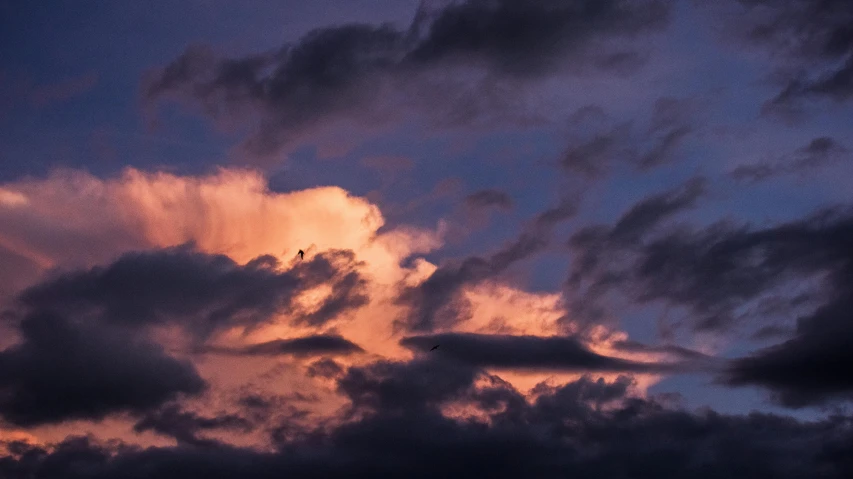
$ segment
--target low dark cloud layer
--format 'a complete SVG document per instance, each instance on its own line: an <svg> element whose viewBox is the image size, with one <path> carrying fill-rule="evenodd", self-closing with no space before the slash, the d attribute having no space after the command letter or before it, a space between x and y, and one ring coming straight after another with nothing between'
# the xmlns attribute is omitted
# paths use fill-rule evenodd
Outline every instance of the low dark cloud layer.
<svg viewBox="0 0 853 479"><path fill-rule="evenodd" d="M695 413L669 407L665 401L629 397L630 378L623 377L611 383L586 377L560 387L539 387L536 398L529 402L500 380L449 368L434 362L388 363L350 371L339 383L363 415L330 429L321 429L278 443L278 452L263 452L220 445L190 447L113 450L86 438L68 438L51 451L19 443L12 445L16 454L0 458L0 473L10 479L62 477L78 479L117 477L159 478L210 477L374 477L486 477L505 478L528 477L554 478L570 476L610 478L639 477L714 477L751 478L848 477L853 468L848 452L853 439L851 418L838 417L816 422L800 422L795 419L756 413L746 416L730 416L707 412ZM452 401L470 404L486 414L483 419L455 420L439 414L438 408ZM478 387L472 384L477 377L482 381Z"/></svg>
<svg viewBox="0 0 853 479"><path fill-rule="evenodd" d="M0 415L6 420L19 426L30 426L74 419L101 419L112 413L127 411L144 412L182 394L197 395L207 386L190 363L170 357L159 346L141 341L113 329L76 324L52 313L37 312L25 317L21 323L22 342L0 352Z"/></svg>
<svg viewBox="0 0 853 479"><path fill-rule="evenodd" d="M470 333L447 333L443 334L410 337L402 339L401 344L409 348L428 353L432 346L439 344L440 349L430 353L440 357L457 361L480 368L516 369L523 370L590 371L672 371L678 368L674 365L637 363L633 361L604 356L590 351L578 338L568 337L548 337L474 334Z"/></svg>
<svg viewBox="0 0 853 479"><path fill-rule="evenodd" d="M365 281L355 270L354 255L348 251L334 251L315 256L287 271L281 271L279 261L270 256L259 257L245 265L239 265L225 255L209 255L193 250L190 245L173 248L126 254L108 266L70 273L30 288L22 293L20 301L25 307L60 311L80 316L94 317L106 323L133 326L143 326L170 322L179 324L203 337L218 328L239 325L253 326L267 321L275 314L289 313L295 323L321 325L349 309L366 304ZM300 311L293 303L294 298L303 291L322 284L333 285L333 294L314 311Z"/></svg>
<svg viewBox="0 0 853 479"><path fill-rule="evenodd" d="M437 358L426 358L405 363L401 362L381 361L362 367L351 368L338 379L338 390L351 401L351 408L355 411L386 414L407 414L417 412L434 412L442 405L474 391L473 382L483 374L477 367Z"/></svg>
<svg viewBox="0 0 853 479"><path fill-rule="evenodd" d="M410 108L424 112L437 124L470 124L518 109L511 117L530 117L513 99L517 96L509 85L500 85L500 79L516 82L543 76L559 70L617 70L641 64L644 53L625 40L663 29L669 22L672 0L576 0L560 1L470 0L452 3L436 11L421 10L408 30L399 30L390 25L351 24L318 29L276 51L232 59L218 58L209 47L195 46L187 49L181 56L146 80L143 95L148 102L171 97L195 106L214 119L242 125L259 125L244 145L247 152L257 156L270 155L318 125L340 119L358 119L360 123L381 124L399 116L399 112ZM484 72L487 79L472 83L464 74L448 81L448 74L454 68Z"/></svg>

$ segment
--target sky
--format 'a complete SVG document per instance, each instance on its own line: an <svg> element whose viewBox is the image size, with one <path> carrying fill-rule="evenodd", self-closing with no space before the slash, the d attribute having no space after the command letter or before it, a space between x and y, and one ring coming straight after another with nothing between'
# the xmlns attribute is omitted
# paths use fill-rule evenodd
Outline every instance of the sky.
<svg viewBox="0 0 853 479"><path fill-rule="evenodd" d="M563 477L840 478L853 476L853 316L853 139L853 3L845 0L323 0L70 1L0 2L0 478L487 477Z"/></svg>

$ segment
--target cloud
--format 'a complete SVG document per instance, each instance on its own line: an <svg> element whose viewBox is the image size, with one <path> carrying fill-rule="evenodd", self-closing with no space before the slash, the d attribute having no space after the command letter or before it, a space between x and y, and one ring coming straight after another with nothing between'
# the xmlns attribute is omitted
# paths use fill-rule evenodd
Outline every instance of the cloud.
<svg viewBox="0 0 853 479"><path fill-rule="evenodd" d="M613 343L613 347L620 351L646 353L658 353L674 357L681 361L702 361L715 362L720 360L698 351L674 345L668 345L654 346L631 340L620 340Z"/></svg>
<svg viewBox="0 0 853 479"><path fill-rule="evenodd" d="M672 369L668 366L660 364L644 364L600 355L587 349L577 338L552 336L548 337L505 335L488 335L465 333L446 333L444 334L406 337L401 342L404 346L423 352L429 352L432 346L439 344L440 349L430 353L440 357L451 359L480 368L572 371L658 371Z"/></svg>
<svg viewBox="0 0 853 479"><path fill-rule="evenodd" d="M71 272L29 288L20 295L20 302L31 308L68 311L77 314L94 314L106 323L140 326L168 323L176 323L202 336L226 327L243 326L251 327L268 321L278 314L289 314L293 322L320 325L334 318L341 312L362 306L367 300L364 281L352 270L353 254L347 251L330 251L299 263L288 271L281 271L279 261L271 256L261 256L243 266L223 255L209 255L192 250L188 245L168 249L125 254L107 267L95 267L87 271ZM326 284L337 291L320 303L315 311L303 312L294 300L301 291Z"/></svg>
<svg viewBox="0 0 853 479"><path fill-rule="evenodd" d="M761 163L741 166L733 170L729 175L735 179L756 182L777 176L811 171L836 161L848 150L831 137L819 137L814 139L807 145L797 149L789 158L782 158L777 164Z"/></svg>
<svg viewBox="0 0 853 479"><path fill-rule="evenodd" d="M134 431L141 432L151 430L163 435L175 438L179 445L188 445L204 447L209 447L221 444L217 441L198 437L199 432L207 430L226 430L233 429L243 431L251 431L254 426L250 421L238 415L232 414L224 414L213 417L206 417L193 412L182 410L179 406L172 404L159 410L150 412L144 415L133 427Z"/></svg>
<svg viewBox="0 0 853 479"><path fill-rule="evenodd" d="M103 179L73 170L57 171L44 178L28 178L3 184L1 188L27 200L11 206L0 205L0 250L15 259L0 269L0 282L9 295L0 299L3 307L43 306L74 314L76 321L115 326L137 324L136 332L173 350L190 353L206 344L238 348L282 338L306 337L332 331L368 349L370 353L393 357L405 353L393 334L391 323L403 310L390 302L397 287L418 284L435 267L418 256L441 245L441 233L404 225L387 225L378 207L335 186L283 193L271 192L263 175L248 170L221 170L196 177L126 170L118 176ZM260 356L220 357L208 356L195 361L205 379L217 384L217 391L267 374L277 358ZM301 370L283 372L292 388L315 394ZM3 327L0 348L15 340L15 330ZM30 302L22 305L18 296L28 289ZM303 261L295 253L300 248L307 252ZM346 358L361 362L358 354ZM8 244L18 253L3 249Z"/></svg>
<svg viewBox="0 0 853 479"><path fill-rule="evenodd" d="M843 0L815 1L801 0L771 1L767 0L738 0L738 4L743 8L732 17L738 19L735 23L746 41L767 48L794 63L795 67L782 72L785 84L780 93L765 106L765 112L795 112L797 101L809 97L822 97L841 102L850 99L853 89L853 41L849 26L853 18L853 6Z"/></svg>
<svg viewBox="0 0 853 479"><path fill-rule="evenodd" d="M289 475L432 478L438 470L444 478L463 478L478 474L484 477L562 477L570 475L610 478L648 475L656 477L705 475L744 478L760 476L783 478L805 477L820 471L821 477L845 478L853 466L846 451L852 438L850 431L851 419L843 416L811 422L755 412L747 416L687 411L671 407L663 400L634 398L628 395L629 378L608 382L585 377L564 386L539 388L538 396L529 402L501 382L487 379L476 385L470 372L445 367L435 362L404 365L384 364L373 369L354 371L339 383L366 413L345 423L282 440L274 452L224 446L201 448L174 447L140 449L99 444L91 439L70 437L48 450L23 444L17 454L0 458L0 472L6 477L46 477L50 471L69 471L73 462L78 479L129 476L146 477L284 476ZM445 401L466 400L484 413L484 420L459 420L443 416L438 410Z"/></svg>
<svg viewBox="0 0 853 479"><path fill-rule="evenodd" d="M227 254L237 262L246 262L263 254L281 255L282 250L289 251L288 260L299 250L314 244L316 248L360 249L385 223L377 207L336 187L323 187L285 193L275 193L268 190L266 179L256 171L237 169L221 169L212 174L199 176L179 176L161 172L151 173L129 168L116 177L101 179L77 170L57 170L45 178L27 178L3 185L4 192L14 198L16 204L0 209L8 242L21 246L28 245L48 260L50 266L63 260L85 258L87 264L109 260L112 253L137 249L174 246L193 241L202 251ZM435 238L413 237L418 249L437 244ZM426 233L411 228L404 233ZM100 215L83 214L95 209ZM48 240L60 236L62 241Z"/></svg>
<svg viewBox="0 0 853 479"><path fill-rule="evenodd" d="M344 369L338 363L333 360L328 358L324 358L314 362L307 368L306 374L310 377L334 378L344 373Z"/></svg>
<svg viewBox="0 0 853 479"><path fill-rule="evenodd" d="M680 187L661 194L651 196L632 206L601 239L608 243L626 245L636 242L645 233L673 215L686 209L694 207L699 199L707 192L707 181L701 177L692 179ZM594 236L595 231L591 229L580 232L573 239L573 244L580 244Z"/></svg>
<svg viewBox="0 0 853 479"><path fill-rule="evenodd" d="M352 408L387 413L403 413L433 409L442 403L453 399L472 388L473 382L481 373L476 367L461 365L439 360L415 360L409 363L384 361L357 368L350 368L345 375L338 379L338 390L350 400Z"/></svg>
<svg viewBox="0 0 853 479"><path fill-rule="evenodd" d="M603 168L615 157L624 157L630 154L624 143L629 128L629 124L622 124L605 133L599 133L584 141L571 144L562 155L561 162L562 166L568 170L582 173L591 176L597 176L601 174Z"/></svg>
<svg viewBox="0 0 853 479"><path fill-rule="evenodd" d="M450 262L438 268L424 281L416 285L403 288L396 303L410 307L411 311L402 322L415 331L426 331L437 327L446 328L468 317L466 311L468 304L460 294L465 286L472 285L493 277L504 271L512 265L544 249L548 241L534 233L524 233L519 237L488 257L472 256L456 262Z"/></svg>
<svg viewBox="0 0 853 479"><path fill-rule="evenodd" d="M575 316L585 314L597 320L605 309L599 300L609 291L619 290L637 304L659 301L668 306L686 308L686 323L698 331L735 332L739 329L765 330L767 326L783 327L785 318L796 318L796 331L788 340L734 361L720 380L729 385L757 385L768 388L782 404L796 407L850 399L853 388L844 367L853 347L849 316L849 298L853 291L853 258L849 245L853 238L853 214L849 208L825 209L805 218L760 228L721 222L699 230L661 226L662 220L694 203L703 190L698 184L644 200L632 208L611 227L590 227L578 233L571 239L579 257L569 281L570 288L578 294L570 309Z"/></svg>
<svg viewBox="0 0 853 479"><path fill-rule="evenodd" d="M143 325L141 332L175 350L191 352L204 346L236 349L284 338L298 338L335 332L370 353L339 357L344 367L373 355L399 359L410 353L398 343L402 331L426 317L422 324L452 324L464 332L544 335L563 334L556 322L564 314L559 294L527 293L502 282L510 267L547 247L551 228L577 213L578 199L564 198L548 209L532 216L518 237L490 255L473 257L438 267L417 256L441 245L441 233L405 226L387 227L379 208L338 188L317 188L286 193L270 192L262 175L248 170L222 170L204 176L181 176L128 169L117 177L104 179L69 170L4 184L2 188L27 200L12 207L0 207L0 237L28 258L44 258L42 263L31 262L32 269L0 270L30 301L23 304L73 312L77 320L116 325ZM212 355L197 363L207 381L232 385L269 372L272 356L217 357ZM300 371L281 372L304 394L316 393ZM299 246L307 252L303 261L293 255ZM205 340L207 344L185 344L183 340Z"/></svg>
<svg viewBox="0 0 853 479"><path fill-rule="evenodd" d="M614 281L628 280L639 286L638 297L645 301L661 299L692 307L698 325L708 327L724 327L732 322L731 314L736 305L755 298L790 279L799 277L801 281L815 274L833 271L848 260L841 246L850 222L845 216L833 221L832 211L803 220L752 231L730 225L718 224L699 232L672 232L640 243L636 260L627 262L626 274L611 272Z"/></svg>
<svg viewBox="0 0 853 479"><path fill-rule="evenodd" d="M208 351L231 354L250 356L255 355L268 356L284 355L307 356L329 354L337 354L344 355L363 352L362 348L340 336L329 334L287 339L280 339L238 348L213 348Z"/></svg>
<svg viewBox="0 0 853 479"><path fill-rule="evenodd" d="M181 394L196 395L204 391L206 385L191 363L167 356L160 346L139 340L114 329L77 324L65 318L46 312L35 312L25 317L21 323L22 342L0 352L0 415L13 424L27 426L58 422L71 419L102 419L108 414L125 411L142 412L157 407Z"/></svg>
<svg viewBox="0 0 853 479"><path fill-rule="evenodd" d="M203 253L228 255L236 263L244 264L260 256L271 255L286 264L292 261L298 249L305 249L309 254L333 250L353 250L360 261L367 261L372 279L395 282L410 272L398 264L411 255L432 250L441 243L437 233L411 227L389 228L377 207L336 187L315 188L287 193L275 193L268 190L266 179L255 171L222 169L212 174L199 176L181 176L128 169L117 177L101 179L79 171L67 170L57 171L45 178L28 178L2 185L3 197L13 198L12 204L0 203L0 248L31 264L33 273L25 275L26 270L0 271L2 281L12 292L35 282L45 270L87 267L114 261L123 253L154 248L173 247L191 242ZM350 277L350 286L359 286L354 277Z"/></svg>
<svg viewBox="0 0 853 479"><path fill-rule="evenodd" d="M848 257L839 270L835 272L829 286L832 290L831 299L812 314L798 319L796 332L793 338L781 343L758 351L749 356L735 360L721 381L733 386L756 385L762 386L772 391L776 400L784 405L797 408L810 405L831 403L838 400L853 401L853 381L847 373L847 366L853 358L853 328L850 321L850 313L853 302L850 298L853 293L853 258Z"/></svg>
<svg viewBox="0 0 853 479"><path fill-rule="evenodd" d="M559 203L533 216L522 229L518 236L487 257L473 255L457 261L450 261L440 266L421 282L401 288L394 302L409 309L409 313L396 324L416 331L430 331L436 328L448 328L470 318L471 303L464 295L465 290L489 280L494 280L513 265L543 251L548 246L553 229L557 224L574 216L577 212L577 201L571 198L562 198Z"/></svg>
<svg viewBox="0 0 853 479"><path fill-rule="evenodd" d="M466 204L473 208L483 208L494 207L503 210L510 210L513 206L513 202L511 197L505 192L493 189L486 189L472 193L465 197Z"/></svg>
<svg viewBox="0 0 853 479"><path fill-rule="evenodd" d="M641 240L666 220L678 213L694 206L699 199L706 193L707 181L703 178L694 178L682 186L660 194L651 196L639 202L622 215L612 227L598 225L586 227L575 232L568 243L577 254L567 284L573 291L579 291L579 299L574 302L573 313L594 320L602 314L596 303L597 299L609 289L624 279L623 269L630 269L633 264L622 258L616 259L612 252L623 250L630 251L642 245Z"/></svg>
<svg viewBox="0 0 853 479"><path fill-rule="evenodd" d="M436 15L429 27L428 33L412 48L410 56L418 62L431 63L453 57L487 63L491 68L507 74L520 75L536 74L553 68L552 63L567 53L574 53L596 40L596 36L630 36L660 28L666 24L671 4L667 2L645 2L636 5L618 1L592 2L584 1L550 2L478 1L474 0L450 5Z"/></svg>
<svg viewBox="0 0 853 479"><path fill-rule="evenodd" d="M629 164L641 172L675 161L680 148L697 127L696 111L698 106L698 98L686 98L662 97L655 102L645 130L638 128L634 121L620 121L608 127L596 125L592 134L581 136L574 134L565 150L561 153L560 164L567 172L582 174L588 178L599 178L617 162ZM574 114L572 123L574 127L588 127L584 122L600 121L603 114L597 107L584 107Z"/></svg>
<svg viewBox="0 0 853 479"><path fill-rule="evenodd" d="M350 24L316 29L293 44L285 45L275 51L228 59L218 57L208 46L193 46L164 68L152 73L144 83L143 98L151 105L162 99L175 99L197 108L215 120L231 124L256 126L241 150L254 157L269 157L308 133L337 120L356 120L363 125L385 125L400 119L400 112L412 110L424 113L432 124L469 125L492 118L511 118L524 122L535 116L519 97L515 84L561 71L610 70L642 62L642 52L626 41L664 28L668 23L673 2L666 0L625 1L621 0L592 1L588 0L519 2L510 0L467 0L428 13L423 9L406 31L387 25Z"/></svg>

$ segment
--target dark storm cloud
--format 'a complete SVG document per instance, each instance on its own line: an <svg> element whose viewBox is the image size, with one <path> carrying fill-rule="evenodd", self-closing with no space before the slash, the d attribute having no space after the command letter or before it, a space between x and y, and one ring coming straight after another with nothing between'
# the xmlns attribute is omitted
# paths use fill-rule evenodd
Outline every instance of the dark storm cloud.
<svg viewBox="0 0 853 479"><path fill-rule="evenodd" d="M250 421L238 415L232 414L224 414L213 417L203 416L190 411L184 411L178 406L173 404L156 411L149 412L136 423L133 428L136 432L152 431L176 439L179 445L188 445L204 447L214 446L220 444L217 440L201 438L197 435L202 431L219 430L234 430L246 432L251 431L254 426Z"/></svg>
<svg viewBox="0 0 853 479"><path fill-rule="evenodd" d="M813 404L824 404L836 399L853 401L853 380L849 372L853 359L853 298L853 257L849 252L841 271L834 272L830 286L833 290L831 299L812 314L799 318L794 338L780 344L761 350L750 356L738 360L733 363L724 381L731 385L758 385L771 389L780 403L792 407L801 407Z"/></svg>
<svg viewBox="0 0 853 479"><path fill-rule="evenodd" d="M278 260L270 256L262 256L242 266L223 255L210 255L195 251L189 245L161 250L126 254L110 265L67 274L30 288L21 294L20 302L27 307L54 310L80 315L93 315L108 323L136 326L168 322L178 323L204 336L216 328L241 324L250 326L264 322L277 313L292 313L294 321L320 325L347 310L363 305L367 300L364 290L364 281L353 268L355 259L351 252L335 251L315 256L288 271L280 272ZM293 304L294 297L304 290L323 284L333 285L333 293L315 312L300 312Z"/></svg>
<svg viewBox="0 0 853 479"><path fill-rule="evenodd" d="M600 355L591 351L577 339L572 337L551 337L495 335L464 333L447 333L443 334L408 337L400 341L403 346L427 353L434 344L440 344L440 350L430 353L477 367L484 368L574 371L657 371L678 369L672 365L639 363L628 360Z"/></svg>
<svg viewBox="0 0 853 479"><path fill-rule="evenodd" d="M355 478L428 477L464 478L477 477L512 478L596 477L600 478L653 477L801 478L805 477L846 478L853 470L848 448L853 444L852 419L840 416L814 423L759 413L742 416L674 409L657 400L628 397L630 379L623 377L611 383L586 377L560 387L537 387L535 400L528 402L519 393L500 381L445 367L438 362L417 362L408 364L390 363L352 370L339 384L364 415L335 427L317 430L279 442L277 452L263 452L232 447L123 449L117 453L86 438L69 438L50 451L18 443L15 456L0 457L0 474L11 479L61 477L72 479L214 477L351 477ZM465 401L481 410L488 420L453 420L440 414L437 409L451 401ZM475 387L472 381L479 376L483 383Z"/></svg>
<svg viewBox="0 0 853 479"><path fill-rule="evenodd" d="M746 38L750 41L783 54L801 64L801 68L787 72L786 87L767 105L769 110L789 108L791 103L805 97L824 97L839 101L849 100L853 92L853 4L846 0L783 0L737 0L746 10L746 14L738 17L746 18Z"/></svg>
<svg viewBox="0 0 853 479"><path fill-rule="evenodd" d="M338 335L315 335L298 338L274 340L241 348L209 348L207 351L245 356L273 356L282 355L309 356L329 354L336 354L347 355L364 351L359 346Z"/></svg>
<svg viewBox="0 0 853 479"><path fill-rule="evenodd" d="M740 180L747 180L751 182L758 182L776 176L811 171L836 161L849 150L830 137L819 137L814 139L807 145L796 150L793 155L781 159L775 163L761 163L754 165L746 165L738 167L729 174L734 178Z"/></svg>
<svg viewBox="0 0 853 479"><path fill-rule="evenodd" d="M696 195L691 193L669 194L642 201L611 227L592 227L577 233L571 241L579 257L569 281L570 291L574 292L573 313L591 315L594 320L603 308L600 301L606 292L618 290L639 303L658 301L687 308L689 324L698 329L723 331L739 327L766 329L771 318L762 317L782 308L786 316L799 316L794 336L787 341L734 362L723 381L733 385L755 384L769 388L784 405L797 406L853 397L853 387L846 367L853 351L853 322L850 317L853 282L853 209L824 210L808 218L763 228L718 223L698 231L685 228L657 228L662 219L693 203ZM757 312L741 312L744 306L761 299L772 299L776 305L769 310L759 302ZM819 282L814 292L786 292L784 288L810 282Z"/></svg>
<svg viewBox="0 0 853 479"><path fill-rule="evenodd" d="M478 191L467 196L465 199L466 204L475 208L480 208L495 207L504 210L508 210L512 208L513 204L512 198L505 192L493 189L487 189Z"/></svg>
<svg viewBox="0 0 853 479"><path fill-rule="evenodd" d="M208 47L194 46L144 82L143 96L150 104L162 98L175 98L197 106L214 119L256 125L250 117L260 118L260 125L244 145L253 154L266 155L278 150L303 132L329 120L343 118L378 124L388 121L408 106L427 112L435 123L471 123L502 111L517 109L512 88L498 84L500 79L515 81L544 76L558 70L613 69L641 63L642 52L624 40L662 29L669 23L672 0L570 0L562 1L471 0L453 3L432 13L422 9L406 32L389 25L350 24L314 30L298 41L271 52L235 59L219 59ZM466 85L467 78L447 80L448 70L456 65L461 69L478 69L490 79Z"/></svg>
<svg viewBox="0 0 853 479"><path fill-rule="evenodd" d="M137 340L126 334L103 327L81 326L51 313L38 312L25 317L21 323L22 342L0 352L0 415L13 424L28 426L59 422L71 419L100 419L112 413L124 411L144 412L174 398L180 393L192 395L201 393L207 386L190 363L167 356L160 347Z"/></svg>

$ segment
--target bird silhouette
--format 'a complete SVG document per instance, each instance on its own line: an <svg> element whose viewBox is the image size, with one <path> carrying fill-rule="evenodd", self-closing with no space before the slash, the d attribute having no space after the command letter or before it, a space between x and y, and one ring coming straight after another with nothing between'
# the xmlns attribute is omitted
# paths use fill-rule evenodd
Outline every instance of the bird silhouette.
<svg viewBox="0 0 853 479"><path fill-rule="evenodd" d="M300 259L304 259L304 251L300 249L297 254L300 256Z"/></svg>
<svg viewBox="0 0 853 479"><path fill-rule="evenodd" d="M439 348L439 345L437 345L433 346L430 350L431 351L435 350Z"/></svg>

